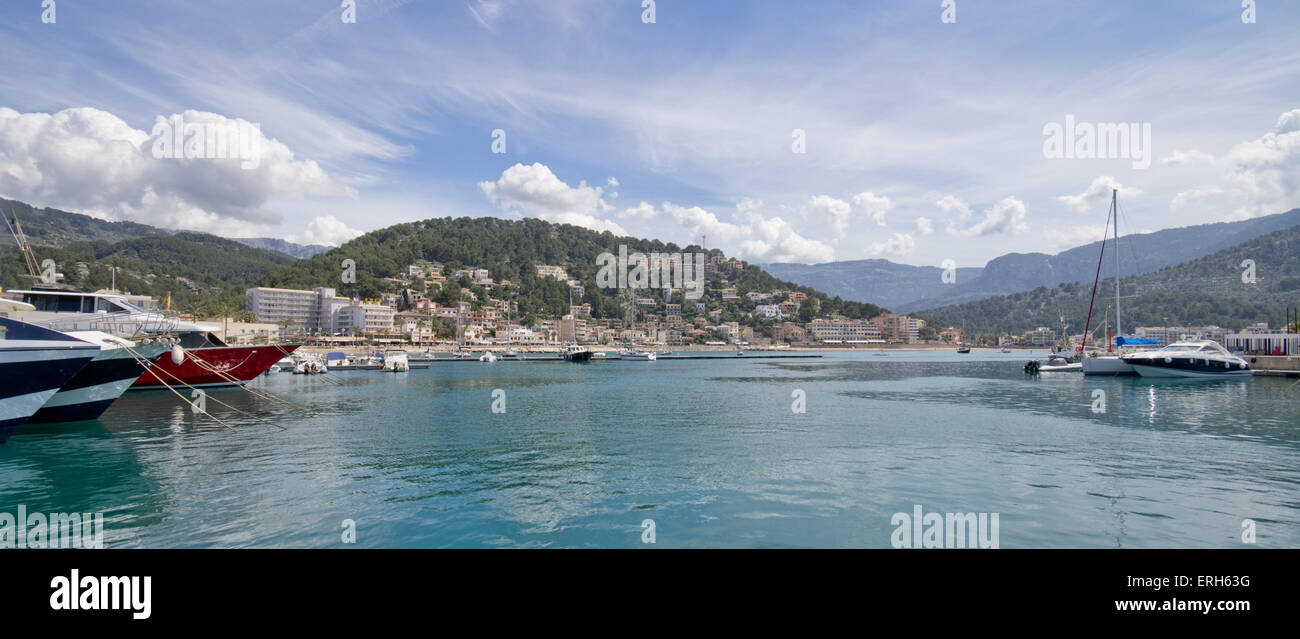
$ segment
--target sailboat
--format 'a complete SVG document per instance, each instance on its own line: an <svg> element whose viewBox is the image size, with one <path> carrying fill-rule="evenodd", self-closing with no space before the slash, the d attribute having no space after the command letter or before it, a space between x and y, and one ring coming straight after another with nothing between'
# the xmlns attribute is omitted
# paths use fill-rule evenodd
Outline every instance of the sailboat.
<svg viewBox="0 0 1300 639"><path fill-rule="evenodd" d="M1119 351L1127 343L1139 343L1147 340L1126 340L1122 336L1120 272L1118 245L1118 222L1117 189L1112 189L1112 200L1109 215L1113 218L1114 226L1113 252L1115 253L1115 304L1116 322L1114 350L1116 354L1099 355L1082 358L1082 369L1085 375L1132 376L1139 374L1133 367L1121 358L1125 353ZM1094 284L1094 295L1099 281L1100 269ZM1112 347L1108 333L1107 340L1107 350L1111 351ZM1101 250L1104 252L1105 239Z"/></svg>

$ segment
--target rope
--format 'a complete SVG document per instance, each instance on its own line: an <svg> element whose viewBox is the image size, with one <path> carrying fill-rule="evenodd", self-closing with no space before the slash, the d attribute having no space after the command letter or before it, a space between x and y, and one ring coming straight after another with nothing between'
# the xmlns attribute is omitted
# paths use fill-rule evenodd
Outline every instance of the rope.
<svg viewBox="0 0 1300 639"><path fill-rule="evenodd" d="M204 396L219 404L248 417L276 427L282 430L288 430L287 428L246 412L240 409L211 396L204 392ZM180 379L170 372L161 368L157 368L180 384L183 385L192 390L200 390L195 387ZM153 372L155 367L151 365L147 370L148 373L152 375L161 383L166 386L175 393L175 391ZM197 361L203 361L198 358L193 358ZM206 415L206 409L204 412Z"/></svg>

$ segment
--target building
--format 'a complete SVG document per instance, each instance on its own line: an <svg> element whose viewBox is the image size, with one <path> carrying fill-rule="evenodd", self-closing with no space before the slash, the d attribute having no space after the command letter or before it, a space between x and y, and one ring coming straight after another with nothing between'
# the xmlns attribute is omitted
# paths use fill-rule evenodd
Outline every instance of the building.
<svg viewBox="0 0 1300 639"><path fill-rule="evenodd" d="M391 333L394 328L394 317L396 313L394 308L377 304L359 303L353 303L338 310L335 316L335 332L350 334L358 333L367 335L381 333Z"/></svg>
<svg viewBox="0 0 1300 639"><path fill-rule="evenodd" d="M347 305L349 301L336 295L336 289L319 286L311 290L303 290L257 287L246 290L246 309L254 314L259 322L277 324L288 320L298 332L332 333L332 318L337 309Z"/></svg>
<svg viewBox="0 0 1300 639"><path fill-rule="evenodd" d="M871 320L876 326L882 339L890 343L917 343L919 339L919 332L924 323L916 318L885 313Z"/></svg>
<svg viewBox="0 0 1300 639"><path fill-rule="evenodd" d="M818 341L833 343L880 343L882 339L881 333L877 325L873 321L857 320L843 320L815 319L806 325L807 333Z"/></svg>
<svg viewBox="0 0 1300 639"><path fill-rule="evenodd" d="M1034 330L1024 333L1020 339L1020 344L1038 347L1045 347L1053 345L1057 340L1054 331L1047 327L1039 327Z"/></svg>
<svg viewBox="0 0 1300 639"><path fill-rule="evenodd" d="M779 305L773 304L767 305L757 305L755 308L755 313L762 317L772 319L780 319L784 317L784 315Z"/></svg>
<svg viewBox="0 0 1300 639"><path fill-rule="evenodd" d="M721 290L721 297L723 302L738 302L742 299L737 293L736 288L725 288Z"/></svg>
<svg viewBox="0 0 1300 639"><path fill-rule="evenodd" d="M550 265L537 265L537 273L539 277L551 277L565 281L566 281L570 278L563 267Z"/></svg>

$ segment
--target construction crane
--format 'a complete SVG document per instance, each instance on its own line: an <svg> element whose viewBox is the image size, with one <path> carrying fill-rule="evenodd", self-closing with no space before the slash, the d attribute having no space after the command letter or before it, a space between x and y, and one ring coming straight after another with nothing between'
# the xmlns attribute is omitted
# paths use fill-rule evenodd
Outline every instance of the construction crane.
<svg viewBox="0 0 1300 639"><path fill-rule="evenodd" d="M5 222L16 242L24 258L29 276L35 278L40 278L41 276L37 268L38 261L29 244L16 215L11 210L5 217Z"/></svg>

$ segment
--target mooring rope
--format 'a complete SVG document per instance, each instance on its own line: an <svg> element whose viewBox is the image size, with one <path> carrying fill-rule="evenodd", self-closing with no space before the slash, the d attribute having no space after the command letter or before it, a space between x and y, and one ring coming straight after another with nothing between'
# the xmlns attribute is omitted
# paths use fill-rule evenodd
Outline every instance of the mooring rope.
<svg viewBox="0 0 1300 639"><path fill-rule="evenodd" d="M205 397L217 403L243 415L281 429L282 430L288 430L287 428L246 412L238 408L209 395L205 392L202 391ZM165 373L170 377L180 384L183 385L192 390L200 390L175 376L175 375L165 369L159 367L158 369ZM174 393L176 392L152 371L156 368L151 365L147 368L147 372L151 374L161 383ZM197 361L203 361L198 358L193 358ZM139 355L133 352L135 351L130 351L134 355ZM207 411L205 410L201 412L207 413ZM178 397L181 396L177 393ZM212 417L216 420L215 416ZM129 349L129 347L123 347ZM193 404L187 401L187 403Z"/></svg>

